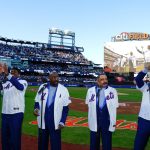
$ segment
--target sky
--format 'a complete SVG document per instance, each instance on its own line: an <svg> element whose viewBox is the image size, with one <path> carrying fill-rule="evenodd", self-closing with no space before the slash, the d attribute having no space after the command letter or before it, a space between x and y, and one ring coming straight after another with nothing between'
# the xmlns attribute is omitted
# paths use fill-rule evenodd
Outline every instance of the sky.
<svg viewBox="0 0 150 150"><path fill-rule="evenodd" d="M149 8L150 4L150 0L98 0L11 0L0 0L0 36L15 39L28 40L37 42L41 42L48 43L48 30L52 28L58 28L64 30L70 30L76 33L76 45L85 48L83 53L86 58L98 64L104 64L104 59L103 52L105 43L111 41L111 37L119 34L123 32L139 32L150 33L150 10Z"/></svg>

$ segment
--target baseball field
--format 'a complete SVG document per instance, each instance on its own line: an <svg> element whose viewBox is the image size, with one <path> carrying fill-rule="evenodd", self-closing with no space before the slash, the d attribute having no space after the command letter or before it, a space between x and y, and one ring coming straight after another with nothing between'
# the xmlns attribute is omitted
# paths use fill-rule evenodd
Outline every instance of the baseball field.
<svg viewBox="0 0 150 150"><path fill-rule="evenodd" d="M117 89L119 95L119 99L120 107L118 108L117 123L117 128L116 130L113 134L113 145L114 149L133 149L135 134L136 134L138 114L140 106L141 98L141 93L135 89ZM71 145L78 146L78 149L83 150L88 150L89 140L89 131L87 121L87 106L86 106L84 101L86 95L87 89L88 88L76 88L72 87L67 89L69 89L70 96L72 100L70 107L69 115L67 119L66 126L62 131L62 136L63 146L65 150L72 150ZM33 138L36 139L38 133L37 130L36 118L33 114L34 102L34 100L36 93L38 87L28 87L26 94L26 104L25 115L23 125L23 132L24 136L23 137L24 145L28 145L32 147L33 147L34 144L36 148L37 146L37 140L33 140ZM150 140L149 142L146 149L146 150L150 150ZM1 101L0 103L0 109L1 107ZM25 143L25 141L27 142L29 143ZM77 149L77 146L76 148L73 149Z"/></svg>

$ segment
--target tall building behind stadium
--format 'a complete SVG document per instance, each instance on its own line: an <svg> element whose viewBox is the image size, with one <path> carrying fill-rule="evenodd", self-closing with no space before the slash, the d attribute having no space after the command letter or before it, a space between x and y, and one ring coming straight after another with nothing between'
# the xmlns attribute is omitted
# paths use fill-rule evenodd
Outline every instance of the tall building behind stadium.
<svg viewBox="0 0 150 150"><path fill-rule="evenodd" d="M47 81L48 74L52 71L57 71L60 77L60 82L65 85L70 86L92 86L95 82L96 77L99 73L103 71L103 69L100 65L93 62L85 58L84 54L83 56L84 48L82 47L76 46L75 41L75 33L71 31L58 29L49 29L48 39L47 43L28 41L8 38L0 36L0 62L5 63L11 67L18 67L21 71L21 76L28 81L30 85L37 85Z"/></svg>

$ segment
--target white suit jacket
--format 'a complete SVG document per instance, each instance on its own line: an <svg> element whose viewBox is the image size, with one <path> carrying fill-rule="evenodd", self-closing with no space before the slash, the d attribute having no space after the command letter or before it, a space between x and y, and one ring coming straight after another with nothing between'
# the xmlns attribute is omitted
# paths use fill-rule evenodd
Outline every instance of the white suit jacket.
<svg viewBox="0 0 150 150"><path fill-rule="evenodd" d="M116 111L119 105L118 102L118 96L117 91L113 88L108 86L108 88L106 88L104 92L107 106L110 117L110 122L109 131L111 131L111 132L115 131L116 121L116 115L117 111ZM97 129L97 119L96 102L96 88L95 86L90 88L89 88L87 92L86 100L86 104L88 104L88 122L89 128L91 131L95 131L96 133Z"/></svg>
<svg viewBox="0 0 150 150"><path fill-rule="evenodd" d="M2 92L3 96L3 100L2 111L3 114L14 114L22 112L24 113L25 109L25 92L27 88L28 84L27 81L21 79L17 81L22 84L24 87L23 91L17 89L10 81L6 81L3 85L2 83L3 88Z"/></svg>
<svg viewBox="0 0 150 150"><path fill-rule="evenodd" d="M141 106L139 114L139 118L140 116L142 118L150 121L150 91L149 87L147 83L143 83L145 84L140 88L137 87L137 89L138 89L143 93L142 98Z"/></svg>
<svg viewBox="0 0 150 150"><path fill-rule="evenodd" d="M60 122L62 114L63 108L63 106L68 106L71 102L69 98L69 93L67 89L67 88L60 84L58 84L58 85L55 97L54 104L54 119L55 129L58 129L58 126ZM42 120L42 129L45 129L45 120L44 115L45 117L45 112L46 104L48 96L48 88L45 88L43 92L44 97L43 100L43 110L42 117L43 115ZM41 97L42 99L42 93L37 93L36 97L35 98L35 102L38 102L40 107L40 113L41 111L41 106L42 102ZM41 116L40 114L37 118L38 123L38 127L41 128ZM43 86L44 84L43 84L39 87L39 91Z"/></svg>

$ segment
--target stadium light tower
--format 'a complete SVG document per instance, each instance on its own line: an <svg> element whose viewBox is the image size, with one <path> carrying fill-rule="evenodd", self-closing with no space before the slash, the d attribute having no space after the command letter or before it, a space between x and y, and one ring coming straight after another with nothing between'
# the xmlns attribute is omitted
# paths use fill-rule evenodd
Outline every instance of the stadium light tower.
<svg viewBox="0 0 150 150"><path fill-rule="evenodd" d="M53 29L49 29L49 35L48 44L53 45L54 43L54 45L69 46L74 47L75 45L75 33L69 30L61 30L57 28L51 28Z"/></svg>

